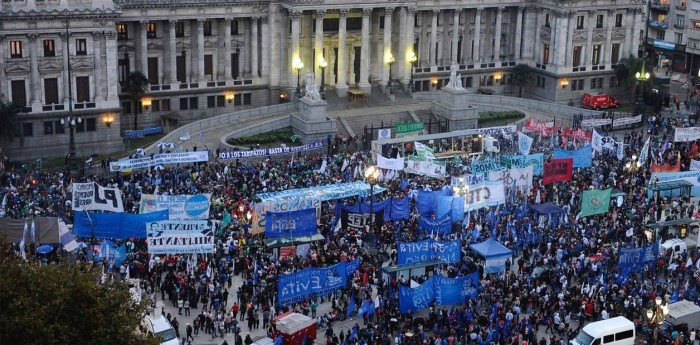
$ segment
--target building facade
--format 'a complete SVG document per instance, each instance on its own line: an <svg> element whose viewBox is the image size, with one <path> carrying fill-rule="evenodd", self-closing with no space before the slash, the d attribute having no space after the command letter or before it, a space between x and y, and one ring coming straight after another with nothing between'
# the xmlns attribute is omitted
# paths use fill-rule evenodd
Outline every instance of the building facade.
<svg viewBox="0 0 700 345"><path fill-rule="evenodd" d="M64 155L69 137L55 128L68 107L68 60L65 51L66 39L69 45L75 113L90 121L90 125L76 134L79 155L105 150L102 146L90 147L90 143L119 141L119 132L132 128L132 102L119 84L133 71L141 71L148 77L150 90L137 106L139 128L160 125L169 128L215 114L293 100L295 90L306 72L313 72L326 89L342 98L353 88L379 93L391 82L407 91L412 80L415 92L435 91L448 83L450 66L457 63L462 83L468 90L515 95L518 88L512 84L512 67L523 62L533 67L532 79L525 88L525 98L578 105L583 92L626 93L619 86L614 67L622 58L639 53L645 29L644 11L647 6L643 0L578 1L552 0L487 2L482 0L414 1L380 1L298 0L264 1L199 0L184 2L173 0L4 0L0 5L0 92L8 99L32 108L23 118L33 126L24 149L5 144L11 152L20 152L28 158ZM114 117L111 128L103 120Z"/></svg>

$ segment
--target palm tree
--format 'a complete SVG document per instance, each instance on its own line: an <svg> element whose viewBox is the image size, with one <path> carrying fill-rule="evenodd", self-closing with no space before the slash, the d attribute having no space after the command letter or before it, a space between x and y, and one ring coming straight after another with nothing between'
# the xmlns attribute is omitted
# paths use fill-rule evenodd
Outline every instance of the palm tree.
<svg viewBox="0 0 700 345"><path fill-rule="evenodd" d="M651 62L645 59L630 55L629 57L621 59L615 68L617 78L627 91L633 91L637 86L638 81L635 76L636 73L641 71L644 64L645 66L645 71L650 73L650 79L653 79L653 75L654 71Z"/></svg>
<svg viewBox="0 0 700 345"><path fill-rule="evenodd" d="M121 83L122 88L125 89L126 93L129 94L130 98L132 102L132 107L134 119L134 124L133 129L135 130L138 128L137 123L138 119L137 106L137 102L140 102L146 92L149 91L149 81L147 77L142 72L138 71L134 71L129 74L126 80Z"/></svg>
<svg viewBox="0 0 700 345"><path fill-rule="evenodd" d="M12 102L3 102L4 95L0 95L0 137L2 142L6 137L9 142L12 142L15 138L19 138L20 142L20 146L24 144L24 137L21 122L19 118L19 114L29 111L26 107L20 105Z"/></svg>
<svg viewBox="0 0 700 345"><path fill-rule="evenodd" d="M514 67L512 71L513 75L513 84L518 87L518 97L522 97L522 88L528 84L530 79L531 71L531 67L526 64L519 64Z"/></svg>

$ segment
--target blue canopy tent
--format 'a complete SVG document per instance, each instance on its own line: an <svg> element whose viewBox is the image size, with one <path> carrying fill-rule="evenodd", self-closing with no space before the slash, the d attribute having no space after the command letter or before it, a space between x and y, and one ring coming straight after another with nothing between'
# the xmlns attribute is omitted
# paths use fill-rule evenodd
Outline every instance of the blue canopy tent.
<svg viewBox="0 0 700 345"><path fill-rule="evenodd" d="M531 209L537 213L542 215L557 214L563 213L566 211L565 210L555 205L551 204L534 204L530 206L530 210Z"/></svg>
<svg viewBox="0 0 700 345"><path fill-rule="evenodd" d="M470 248L486 259L485 272L488 273L499 273L505 271L505 264L508 259L512 257L512 251L492 238L489 238L483 242L470 245Z"/></svg>

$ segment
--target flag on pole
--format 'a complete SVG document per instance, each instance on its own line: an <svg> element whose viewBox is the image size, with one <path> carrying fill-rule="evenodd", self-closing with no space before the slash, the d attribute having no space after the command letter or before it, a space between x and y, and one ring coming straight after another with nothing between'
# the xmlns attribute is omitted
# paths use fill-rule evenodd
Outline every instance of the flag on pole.
<svg viewBox="0 0 700 345"><path fill-rule="evenodd" d="M607 212L609 208L610 202L611 193L612 189L608 189L604 190L589 190L583 191L580 217L599 214Z"/></svg>
<svg viewBox="0 0 700 345"><path fill-rule="evenodd" d="M519 150L522 155L529 155L534 139L531 137L523 133L518 133L518 142Z"/></svg>
<svg viewBox="0 0 700 345"><path fill-rule="evenodd" d="M68 228L64 221L58 217L59 240L64 250L70 252L78 248L78 244L75 238Z"/></svg>
<svg viewBox="0 0 700 345"><path fill-rule="evenodd" d="M355 299L353 295L349 298L348 309L347 307L346 317L350 317L355 311L356 307L355 303Z"/></svg>
<svg viewBox="0 0 700 345"><path fill-rule="evenodd" d="M36 242L36 229L35 222L32 218L31 230L31 234L32 242Z"/></svg>
<svg viewBox="0 0 700 345"><path fill-rule="evenodd" d="M645 164L647 160L648 156L649 149L650 143L650 137L648 137L646 141L641 150L638 161L641 164Z"/></svg>
<svg viewBox="0 0 700 345"><path fill-rule="evenodd" d="M24 225L22 239L20 243L20 254L23 260L26 260L26 234L28 230L28 223L25 219L25 223Z"/></svg>

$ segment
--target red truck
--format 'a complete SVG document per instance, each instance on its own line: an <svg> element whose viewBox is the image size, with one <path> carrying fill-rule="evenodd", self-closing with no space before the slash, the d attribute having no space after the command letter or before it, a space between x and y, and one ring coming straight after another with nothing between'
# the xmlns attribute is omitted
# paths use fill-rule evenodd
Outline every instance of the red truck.
<svg viewBox="0 0 700 345"><path fill-rule="evenodd" d="M582 107L597 110L611 108L616 108L621 105L619 99L613 98L606 94L598 94L594 95L589 93L584 93L582 99Z"/></svg>

